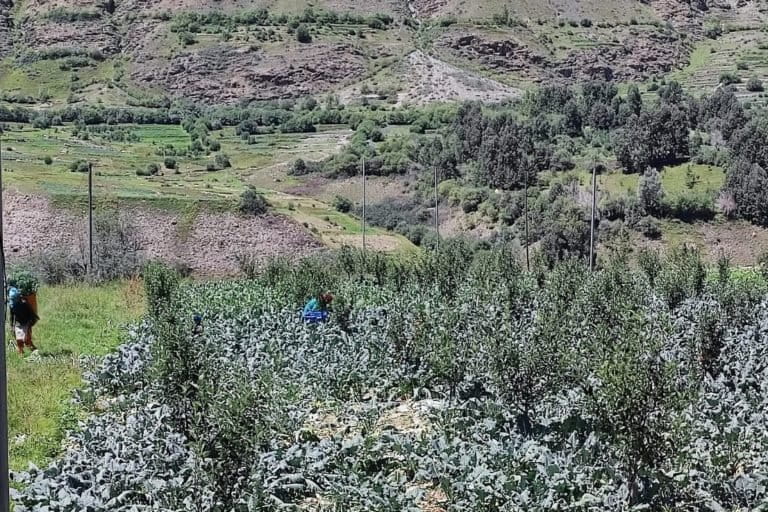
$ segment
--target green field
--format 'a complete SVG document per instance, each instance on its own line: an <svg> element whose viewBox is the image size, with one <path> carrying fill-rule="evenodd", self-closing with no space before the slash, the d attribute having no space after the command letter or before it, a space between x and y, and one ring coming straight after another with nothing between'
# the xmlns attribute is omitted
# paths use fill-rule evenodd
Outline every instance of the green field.
<svg viewBox="0 0 768 512"><path fill-rule="evenodd" d="M26 469L28 463L42 464L60 452L64 428L74 426L71 421L79 413L69 402L73 390L82 384L82 372L87 369L80 356L102 356L114 350L122 340L125 325L138 319L144 311L143 289L139 281L97 286L88 285L43 287L39 294L40 323L33 329L34 340L39 349L37 354L21 357L15 353L15 347L8 343L9 443L11 467L16 470Z"/></svg>
<svg viewBox="0 0 768 512"><path fill-rule="evenodd" d="M321 126L318 132L305 134L274 134L257 136L251 145L236 135L232 127L211 133L211 137L221 143L221 153L229 156L232 167L212 172L206 170L206 165L213 160L213 155L194 158L176 156L177 169L164 169L163 148L171 147L182 153L190 143L189 135L178 125L122 125L137 140L133 142L112 142L91 134L88 140L74 137L72 125L48 129L38 129L25 125L12 125L3 136L3 168L6 185L24 192L52 197L59 205L82 204L87 196L87 173L71 172L70 165L81 160L92 162L94 169L94 191L97 201L115 202L138 201L160 207L185 210L190 203L199 203L214 209L233 209L246 185L254 185L263 193L274 209L304 225L328 246L361 245L360 220L338 212L318 196L299 196L288 191L302 182L286 174L287 166L297 158L319 160L335 152L352 131L342 126ZM412 251L415 247L404 237L371 227L367 233L382 240L379 246L388 250ZM146 177L136 175L152 163L161 169L157 175ZM45 164L46 157L53 159L50 165Z"/></svg>
<svg viewBox="0 0 768 512"><path fill-rule="evenodd" d="M715 194L723 185L725 178L724 169L715 166L691 164L683 164L678 166L665 167L662 171L662 185L666 198L673 198L687 195L708 194ZM639 178L639 174L624 174L619 171L598 176L598 187L600 193L613 197L632 196L636 195ZM591 183L591 174L586 171L580 171L578 175L582 185L587 186ZM688 168L696 179L690 189L687 182Z"/></svg>

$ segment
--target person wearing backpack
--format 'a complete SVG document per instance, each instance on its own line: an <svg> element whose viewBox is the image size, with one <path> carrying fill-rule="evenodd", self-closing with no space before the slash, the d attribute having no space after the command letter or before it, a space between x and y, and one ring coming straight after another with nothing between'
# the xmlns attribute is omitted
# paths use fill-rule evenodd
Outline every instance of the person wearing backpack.
<svg viewBox="0 0 768 512"><path fill-rule="evenodd" d="M12 286L9 290L8 297L10 317L10 323L13 329L15 335L18 353L23 356L25 346L29 348L34 353L37 349L32 340L32 327L38 322L39 318L30 302L23 297L19 289Z"/></svg>

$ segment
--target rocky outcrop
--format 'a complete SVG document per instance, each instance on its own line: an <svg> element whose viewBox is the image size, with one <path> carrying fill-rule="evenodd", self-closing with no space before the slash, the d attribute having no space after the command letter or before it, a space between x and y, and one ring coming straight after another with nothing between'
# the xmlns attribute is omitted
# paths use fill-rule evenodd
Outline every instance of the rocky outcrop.
<svg viewBox="0 0 768 512"><path fill-rule="evenodd" d="M687 58L688 50L676 37L659 31L641 31L621 38L621 44L596 43L595 47L573 50L562 59L538 54L516 40L489 40L475 34L463 34L445 42L450 51L465 59L481 63L484 67L497 71L514 73L518 76L535 80L555 80L576 81L588 79L619 80L644 79L656 74L668 72Z"/></svg>
<svg viewBox="0 0 768 512"><path fill-rule="evenodd" d="M116 26L108 20L99 18L94 20L65 22L53 21L43 18L35 18L24 21L20 27L21 43L25 50L33 52L45 52L55 49L62 49L79 50L94 54L98 53L106 57L120 53L120 38Z"/></svg>
<svg viewBox="0 0 768 512"><path fill-rule="evenodd" d="M578 79L631 80L645 79L660 73L667 73L687 58L687 50L675 37L659 33L649 33L626 39L624 44L615 46L600 46L589 50L573 51L562 61L555 64L554 68L556 73L564 78Z"/></svg>
<svg viewBox="0 0 768 512"><path fill-rule="evenodd" d="M448 42L449 47L462 57L474 61L478 61L486 67L496 70L526 75L535 75L537 69L544 69L550 66L549 61L544 57L535 53L531 49L512 40L487 40L473 34L460 36Z"/></svg>
<svg viewBox="0 0 768 512"><path fill-rule="evenodd" d="M10 0L0 0L0 59L1 59L11 54L13 47L12 35L13 21L11 15L12 4Z"/></svg>
<svg viewBox="0 0 768 512"><path fill-rule="evenodd" d="M148 60L137 64L131 78L136 81L160 86L172 96L216 103L233 103L243 100L267 100L285 98L325 92L345 81L361 76L365 73L365 60L354 47L345 44L325 45L317 43L306 49L292 50L288 47L283 55L271 55L256 49L222 44L177 55L166 61Z"/></svg>

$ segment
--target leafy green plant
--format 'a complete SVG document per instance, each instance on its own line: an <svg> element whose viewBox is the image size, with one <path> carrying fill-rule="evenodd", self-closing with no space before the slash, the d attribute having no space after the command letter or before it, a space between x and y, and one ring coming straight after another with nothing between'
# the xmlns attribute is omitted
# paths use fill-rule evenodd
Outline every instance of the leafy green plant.
<svg viewBox="0 0 768 512"><path fill-rule="evenodd" d="M18 288L23 295L33 294L37 292L39 288L39 279L33 271L26 267L22 266L20 267L13 267L9 268L7 280L8 286Z"/></svg>

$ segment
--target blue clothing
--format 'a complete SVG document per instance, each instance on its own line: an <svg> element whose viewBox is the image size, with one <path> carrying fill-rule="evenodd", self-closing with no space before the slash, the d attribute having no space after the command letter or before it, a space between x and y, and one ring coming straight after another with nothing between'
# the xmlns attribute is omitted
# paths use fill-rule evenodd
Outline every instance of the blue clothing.
<svg viewBox="0 0 768 512"><path fill-rule="evenodd" d="M9 290L8 297L10 304L14 304L18 303L21 299L21 294L19 289L15 287L11 287Z"/></svg>
<svg viewBox="0 0 768 512"><path fill-rule="evenodd" d="M305 322L310 323L318 323L327 321L329 315L328 313L317 298L312 298L305 306L303 310L302 316Z"/></svg>
<svg viewBox="0 0 768 512"><path fill-rule="evenodd" d="M317 298L313 298L306 304L304 308L303 313L305 315L312 312L317 312L321 311L320 303L318 299Z"/></svg>

